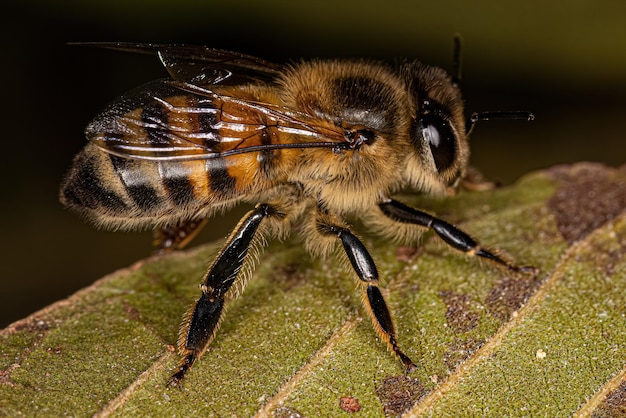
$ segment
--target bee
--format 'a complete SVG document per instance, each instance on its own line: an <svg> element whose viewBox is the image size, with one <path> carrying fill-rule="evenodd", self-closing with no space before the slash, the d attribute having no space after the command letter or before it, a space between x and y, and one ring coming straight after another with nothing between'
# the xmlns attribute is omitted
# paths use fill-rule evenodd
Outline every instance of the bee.
<svg viewBox="0 0 626 418"><path fill-rule="evenodd" d="M105 47L158 55L170 78L149 82L114 101L86 127L87 146L77 155L61 189L61 202L97 225L115 229L154 228L156 246L161 252L182 249L215 213L244 202L256 205L237 224L201 281L201 295L184 316L176 346L182 358L167 386L179 386L192 365L202 356L216 335L226 303L241 292L252 271L254 254L270 238L285 238L295 226L306 248L313 256L325 257L338 248L353 269L376 332L409 372L417 366L400 348L392 316L379 287L379 274L372 256L347 223L348 217L359 217L373 232L404 242L414 242L424 230L433 230L445 243L462 252L488 260L514 273L532 271L532 267L520 266L483 247L460 229L423 211L410 207L391 197L407 187L425 195L454 195L467 170L469 157L468 134L476 119L531 117L531 113L477 113L467 124L459 84L459 42L455 43L455 76L439 68L408 60L396 66L362 60L313 60L280 66L252 56L205 47L122 43L99 45Z"/></svg>

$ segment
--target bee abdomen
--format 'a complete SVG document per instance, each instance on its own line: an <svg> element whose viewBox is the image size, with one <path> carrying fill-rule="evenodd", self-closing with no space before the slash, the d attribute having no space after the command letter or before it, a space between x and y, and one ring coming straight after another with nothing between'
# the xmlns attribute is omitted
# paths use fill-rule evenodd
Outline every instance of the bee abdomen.
<svg viewBox="0 0 626 418"><path fill-rule="evenodd" d="M111 182L103 181L101 156L94 152L94 146L89 145L75 157L72 169L68 174L61 188L61 202L68 207L81 211L91 211L121 215L129 210L127 199L123 196L117 188L111 187Z"/></svg>
<svg viewBox="0 0 626 418"><path fill-rule="evenodd" d="M196 167L191 163L176 162L155 164L154 162L120 157L107 153L95 145L89 143L75 159L73 168L66 179L61 190L61 200L66 206L84 213L96 223L116 227L128 227L166 223L188 216L210 203L211 197L207 191L198 190L198 184L193 184L193 178L206 176L204 167Z"/></svg>

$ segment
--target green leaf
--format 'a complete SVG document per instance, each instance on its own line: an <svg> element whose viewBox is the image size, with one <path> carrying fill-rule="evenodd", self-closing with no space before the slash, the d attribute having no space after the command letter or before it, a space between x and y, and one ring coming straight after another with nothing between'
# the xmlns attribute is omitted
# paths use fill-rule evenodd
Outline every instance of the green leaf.
<svg viewBox="0 0 626 418"><path fill-rule="evenodd" d="M412 260L406 261L389 242L367 237L366 242L378 264L384 290L397 325L399 345L420 367L408 376L375 334L350 273L334 259L312 260L296 242L274 243L267 249L242 296L231 303L215 342L184 380L182 391L165 385L179 358L172 350L182 313L199 294L197 284L220 244L205 245L190 251L150 258L108 276L70 297L9 326L0 333L0 413L9 416L111 415L128 416L337 416L347 409L363 416L457 416L460 411L469 416L569 416L573 414L608 416L623 407L626 343L626 171L586 163L529 174L513 186L492 192L464 193L456 198L442 200L402 197L404 201L454 222L487 246L500 248L518 262L539 267L539 277L516 276L454 252L427 233Z"/></svg>

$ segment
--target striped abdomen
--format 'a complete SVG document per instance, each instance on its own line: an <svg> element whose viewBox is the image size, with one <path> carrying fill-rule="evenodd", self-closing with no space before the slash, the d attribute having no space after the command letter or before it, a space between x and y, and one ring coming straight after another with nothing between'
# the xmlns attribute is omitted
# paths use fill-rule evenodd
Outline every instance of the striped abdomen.
<svg viewBox="0 0 626 418"><path fill-rule="evenodd" d="M185 161L181 162L153 161L124 158L107 153L93 144L88 144L75 158L74 165L61 188L61 200L67 206L85 213L97 223L115 227L128 227L169 223L178 220L191 218L209 208L235 200L237 196L237 180L229 174L223 159Z"/></svg>

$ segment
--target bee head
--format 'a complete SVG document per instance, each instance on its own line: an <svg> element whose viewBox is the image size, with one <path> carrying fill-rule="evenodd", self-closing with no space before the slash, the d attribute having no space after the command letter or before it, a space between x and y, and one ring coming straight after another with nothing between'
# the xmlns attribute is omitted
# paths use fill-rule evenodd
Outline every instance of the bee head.
<svg viewBox="0 0 626 418"><path fill-rule="evenodd" d="M466 133L463 102L459 87L445 71L436 67L427 66L418 62L405 63L401 70L408 89L410 109L410 124L409 135L413 153L409 159L408 179L411 185L421 190L436 193L454 193L467 167L469 156L469 150Z"/></svg>

